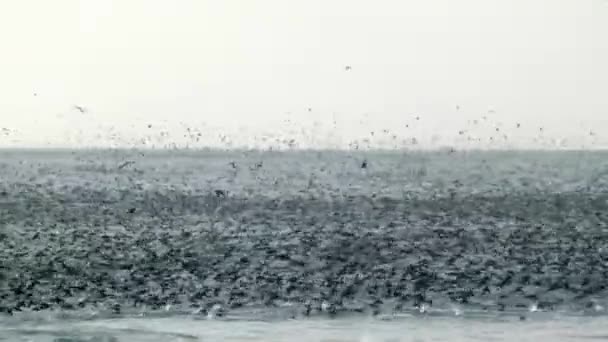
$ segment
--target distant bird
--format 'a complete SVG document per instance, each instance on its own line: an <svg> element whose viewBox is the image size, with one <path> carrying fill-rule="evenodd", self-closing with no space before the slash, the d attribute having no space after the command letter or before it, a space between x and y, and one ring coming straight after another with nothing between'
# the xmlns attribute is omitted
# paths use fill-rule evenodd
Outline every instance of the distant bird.
<svg viewBox="0 0 608 342"><path fill-rule="evenodd" d="M518 122L516 125L517 128L520 128L521 126L520 122L519 124Z"/></svg>
<svg viewBox="0 0 608 342"><path fill-rule="evenodd" d="M124 162L118 166L118 169L121 170L130 165L134 164L136 162L132 161L126 161Z"/></svg>
<svg viewBox="0 0 608 342"><path fill-rule="evenodd" d="M86 113L87 111L88 110L84 107L78 105L74 105L74 109L78 110L81 113Z"/></svg>
<svg viewBox="0 0 608 342"><path fill-rule="evenodd" d="M456 105L456 109L457 111L460 110L460 106L458 105Z"/></svg>
<svg viewBox="0 0 608 342"><path fill-rule="evenodd" d="M33 93L33 96L36 97L37 95L37 93Z"/></svg>
<svg viewBox="0 0 608 342"><path fill-rule="evenodd" d="M308 112L311 112L312 110L312 108L308 108Z"/></svg>
<svg viewBox="0 0 608 342"><path fill-rule="evenodd" d="M253 165L255 166L250 166L249 169L253 171L254 170L258 170L262 168L263 166L263 162L261 161L258 162Z"/></svg>
<svg viewBox="0 0 608 342"><path fill-rule="evenodd" d="M346 65L348 66L345 66L345 71L349 71L353 69L352 68L350 65Z"/></svg>
<svg viewBox="0 0 608 342"><path fill-rule="evenodd" d="M361 164L361 166L359 166L363 169L366 169L368 167L368 163L365 159Z"/></svg>

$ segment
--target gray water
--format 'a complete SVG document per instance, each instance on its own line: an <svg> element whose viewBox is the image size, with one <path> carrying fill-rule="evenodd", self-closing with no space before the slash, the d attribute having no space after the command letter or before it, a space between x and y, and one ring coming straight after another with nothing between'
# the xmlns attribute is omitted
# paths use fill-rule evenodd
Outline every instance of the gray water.
<svg viewBox="0 0 608 342"><path fill-rule="evenodd" d="M572 341L605 340L608 335L607 321L605 317L577 317L540 314L536 317L523 322L514 317L490 317L475 315L468 317L450 317L444 316L428 317L402 316L389 319L355 318L330 320L325 318L316 318L304 320L265 321L241 319L232 321L196 320L190 317L134 318L44 321L12 323L4 323L3 330L0 334L1 340L42 342L51 341L183 341L278 341L344 342L471 341Z"/></svg>
<svg viewBox="0 0 608 342"><path fill-rule="evenodd" d="M606 338L604 309L608 304L608 152L563 152L349 152L157 151L114 150L98 151L43 151L0 150L0 326L0 340L17 341L440 341L523 341L547 338L558 342Z"/></svg>

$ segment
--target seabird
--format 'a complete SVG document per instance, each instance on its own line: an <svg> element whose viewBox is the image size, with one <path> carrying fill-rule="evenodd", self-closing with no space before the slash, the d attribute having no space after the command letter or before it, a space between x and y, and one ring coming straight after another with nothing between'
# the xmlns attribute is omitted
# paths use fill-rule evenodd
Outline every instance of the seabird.
<svg viewBox="0 0 608 342"><path fill-rule="evenodd" d="M74 105L74 109L75 109L82 113L86 113L87 111L88 110L84 107L76 105Z"/></svg>

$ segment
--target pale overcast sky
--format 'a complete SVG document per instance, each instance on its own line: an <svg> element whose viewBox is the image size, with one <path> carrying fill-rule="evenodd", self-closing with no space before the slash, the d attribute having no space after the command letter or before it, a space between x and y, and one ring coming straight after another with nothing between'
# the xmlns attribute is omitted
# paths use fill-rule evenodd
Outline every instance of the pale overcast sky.
<svg viewBox="0 0 608 342"><path fill-rule="evenodd" d="M382 146L402 146L415 140L421 146L530 147L608 147L608 0L212 0L81 0L18 0L0 2L0 146L142 146L228 144L261 144L265 136L290 140L302 147L346 147L351 140ZM73 106L85 107L83 114Z"/></svg>

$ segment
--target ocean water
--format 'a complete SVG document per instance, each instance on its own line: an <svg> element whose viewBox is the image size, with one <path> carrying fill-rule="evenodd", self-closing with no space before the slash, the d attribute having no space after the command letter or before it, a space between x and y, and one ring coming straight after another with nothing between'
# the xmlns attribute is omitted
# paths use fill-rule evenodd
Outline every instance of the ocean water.
<svg viewBox="0 0 608 342"><path fill-rule="evenodd" d="M510 151L362 152L312 151L264 152L256 151L28 150L2 150L0 160L0 340L13 341L533 341L544 338L559 342L607 338L605 309L608 305L608 153L599 151Z"/></svg>
<svg viewBox="0 0 608 342"><path fill-rule="evenodd" d="M132 341L267 341L362 342L481 341L576 341L605 340L608 333L607 320L603 317L540 316L521 322L516 317L471 315L467 317L430 316L424 317L402 316L389 319L359 318L332 319L314 318L303 320L289 320L265 321L241 318L229 321L207 320L198 320L188 316L175 316L159 318L126 318L80 320L74 319L25 321L9 323L4 322L0 337L6 341L63 341L93 341L97 342Z"/></svg>

